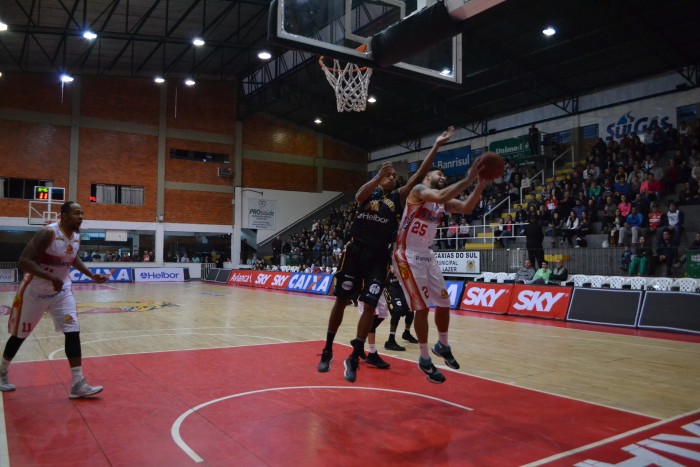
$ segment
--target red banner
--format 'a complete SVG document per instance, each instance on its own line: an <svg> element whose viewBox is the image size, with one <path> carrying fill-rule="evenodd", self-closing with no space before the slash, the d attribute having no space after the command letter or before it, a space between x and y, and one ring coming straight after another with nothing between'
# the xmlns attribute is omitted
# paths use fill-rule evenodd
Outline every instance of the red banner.
<svg viewBox="0 0 700 467"><path fill-rule="evenodd" d="M519 315L532 316L540 318L561 319L565 319L571 297L572 288L568 287L541 286L535 285L523 285L519 284L514 286L511 296L511 301L507 311L509 315Z"/></svg>
<svg viewBox="0 0 700 467"><path fill-rule="evenodd" d="M274 289L278 289L283 290L287 288L288 283L291 273L285 272L252 271L248 270L234 270L231 274L229 280L229 284L234 285L242 285L259 288Z"/></svg>
<svg viewBox="0 0 700 467"><path fill-rule="evenodd" d="M460 309L470 311L477 311L493 313L506 314L508 310L508 306L510 302L511 292L514 286L513 284L502 284L475 282L469 282L466 285L459 307Z"/></svg>

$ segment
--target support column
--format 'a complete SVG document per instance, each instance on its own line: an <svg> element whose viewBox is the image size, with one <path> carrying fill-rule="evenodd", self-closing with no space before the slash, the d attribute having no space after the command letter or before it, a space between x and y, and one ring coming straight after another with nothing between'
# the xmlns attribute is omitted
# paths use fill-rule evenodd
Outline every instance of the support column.
<svg viewBox="0 0 700 467"><path fill-rule="evenodd" d="M69 158L68 196L67 200L73 200L84 205L89 203L89 198L82 202L77 198L78 194L78 182L79 150L80 118L82 78L78 77L71 84L73 92L71 106L71 124L70 135ZM64 82L62 86L66 85Z"/></svg>
<svg viewBox="0 0 700 467"><path fill-rule="evenodd" d="M231 261L237 269L240 265L241 235L242 215L243 204L242 197L242 162L243 158L242 139L242 122L237 120L235 130L234 169L234 198L232 203L234 224L233 225L233 234L231 237Z"/></svg>
<svg viewBox="0 0 700 467"><path fill-rule="evenodd" d="M157 178L156 201L156 211L155 220L156 224L155 239L155 258L151 260L162 265L164 262L164 235L165 231L163 223L165 219L164 202L165 178L167 119L167 81L160 86L159 103L159 121L158 132L157 155Z"/></svg>

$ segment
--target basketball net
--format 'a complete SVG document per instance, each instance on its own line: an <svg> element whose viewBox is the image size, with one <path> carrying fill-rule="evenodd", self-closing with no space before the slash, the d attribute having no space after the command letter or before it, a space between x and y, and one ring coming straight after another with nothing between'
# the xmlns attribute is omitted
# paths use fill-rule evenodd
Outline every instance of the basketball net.
<svg viewBox="0 0 700 467"><path fill-rule="evenodd" d="M367 103L369 81L372 74L372 68L366 67L361 67L353 63L347 62L343 65L339 59L333 59L333 67L326 66L325 57L321 56L319 59L319 63L325 74L328 81L334 90L336 97L338 112L351 111L364 111ZM361 52L365 52L367 47L365 43L357 49Z"/></svg>

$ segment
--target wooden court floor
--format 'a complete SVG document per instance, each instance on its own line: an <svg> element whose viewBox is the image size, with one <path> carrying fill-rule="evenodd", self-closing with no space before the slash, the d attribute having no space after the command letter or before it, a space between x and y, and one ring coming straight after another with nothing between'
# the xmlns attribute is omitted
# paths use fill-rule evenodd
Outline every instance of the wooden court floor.
<svg viewBox="0 0 700 467"><path fill-rule="evenodd" d="M315 371L325 334L331 298L192 282L183 284L115 284L74 286L81 322L85 373L89 383L105 385L105 391L95 401L70 401L67 397L69 375L63 351L63 340L46 317L21 349L9 373L18 391L2 394L4 431L0 440L0 462L11 465L51 465L65 462L66 445L72 446L72 465L371 465L537 465L547 461L571 466L564 453L655 422L700 411L700 339L692 336L606 332L606 328L558 325L530 319L501 319L466 312L452 315L450 340L461 371L444 370L448 380L444 385L430 385L415 366L418 346L407 344L407 352L387 352L382 347L389 325L379 327L377 342L393 368L385 371L361 366L355 386L344 380L341 367L357 322L357 309L349 306L335 345L335 359L327 375ZM11 304L13 290L0 288L0 306ZM117 442L128 431L136 438ZM361 439L348 443L348 431ZM361 437L374 435L375 442L363 442ZM203 435L214 425L217 435Z"/></svg>

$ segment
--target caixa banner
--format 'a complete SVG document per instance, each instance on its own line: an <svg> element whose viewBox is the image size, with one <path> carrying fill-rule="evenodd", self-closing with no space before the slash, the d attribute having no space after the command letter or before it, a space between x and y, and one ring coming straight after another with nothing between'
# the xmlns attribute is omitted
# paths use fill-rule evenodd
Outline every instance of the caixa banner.
<svg viewBox="0 0 700 467"><path fill-rule="evenodd" d="M293 273L290 278L287 287L288 291L304 292L314 294L327 295L333 282L333 275L327 274L299 273Z"/></svg>
<svg viewBox="0 0 700 467"><path fill-rule="evenodd" d="M130 268L88 268L94 274L101 274L107 276L108 278L107 282L133 282L133 270ZM90 278L79 271L75 269L71 269L70 276L72 282L77 283L92 282Z"/></svg>

